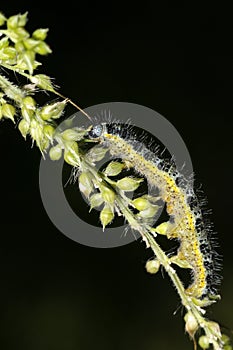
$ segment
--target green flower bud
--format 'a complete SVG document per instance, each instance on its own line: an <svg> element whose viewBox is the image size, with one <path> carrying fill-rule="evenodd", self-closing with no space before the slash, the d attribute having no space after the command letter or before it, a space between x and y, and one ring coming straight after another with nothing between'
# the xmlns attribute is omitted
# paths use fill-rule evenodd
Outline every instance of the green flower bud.
<svg viewBox="0 0 233 350"><path fill-rule="evenodd" d="M199 345L202 349L208 349L210 345L210 343L208 337L204 335L202 335L199 339L198 341Z"/></svg>
<svg viewBox="0 0 233 350"><path fill-rule="evenodd" d="M37 40L42 40L42 41L46 39L47 35L49 29L47 28L40 28L36 30L32 33L32 37Z"/></svg>
<svg viewBox="0 0 233 350"><path fill-rule="evenodd" d="M139 179L134 178L130 177L126 177L117 181L116 186L121 190L128 192L136 190L139 187L140 183L144 181L144 180L139 178Z"/></svg>
<svg viewBox="0 0 233 350"><path fill-rule="evenodd" d="M0 26L4 25L5 21L6 21L6 17L0 12Z"/></svg>
<svg viewBox="0 0 233 350"><path fill-rule="evenodd" d="M9 41L8 37L3 37L0 41L0 49L1 51L4 47L5 48L9 46Z"/></svg>
<svg viewBox="0 0 233 350"><path fill-rule="evenodd" d="M124 167L124 164L120 163L121 162L111 161L113 162L109 163L104 172L106 176L118 176L116 175L120 174Z"/></svg>
<svg viewBox="0 0 233 350"><path fill-rule="evenodd" d="M37 144L41 151L41 147L43 142L43 127L37 121L33 119L31 122L30 127L30 133L33 140L35 140Z"/></svg>
<svg viewBox="0 0 233 350"><path fill-rule="evenodd" d="M30 124L24 119L21 119L21 120L18 125L18 128L24 138L26 139L26 135L28 134L30 128Z"/></svg>
<svg viewBox="0 0 233 350"><path fill-rule="evenodd" d="M15 49L18 51L16 52L21 52L25 50L25 47L22 41L17 42L15 44Z"/></svg>
<svg viewBox="0 0 233 350"><path fill-rule="evenodd" d="M55 131L54 127L48 124L44 126L43 129L43 130L45 137L51 141L53 140L54 131Z"/></svg>
<svg viewBox="0 0 233 350"><path fill-rule="evenodd" d="M2 106L2 113L3 117L10 119L15 123L14 119L15 111L15 107L10 104L6 103L5 102Z"/></svg>
<svg viewBox="0 0 233 350"><path fill-rule="evenodd" d="M34 115L36 107L36 101L30 96L25 96L27 97L23 98L21 106L21 113L24 119L30 122L30 121Z"/></svg>
<svg viewBox="0 0 233 350"><path fill-rule="evenodd" d="M189 312L184 316L185 324L185 329L186 331L190 336L192 339L194 335L195 334L199 327L198 323L196 319L191 312Z"/></svg>
<svg viewBox="0 0 233 350"><path fill-rule="evenodd" d="M146 209L147 209L150 204L150 203L147 199L142 197L139 197L135 199L132 202L133 205L137 210L142 211Z"/></svg>
<svg viewBox="0 0 233 350"><path fill-rule="evenodd" d="M42 55L46 55L52 52L52 51L49 46L49 45L44 42L45 41L41 41L34 47L34 51L39 54Z"/></svg>
<svg viewBox="0 0 233 350"><path fill-rule="evenodd" d="M50 155L51 160L56 161L54 160L59 160L61 158L62 154L62 149L60 144L57 145L51 148L49 152L49 157Z"/></svg>
<svg viewBox="0 0 233 350"><path fill-rule="evenodd" d="M228 345L230 343L230 339L226 334L222 334L222 335L221 339L224 345Z"/></svg>
<svg viewBox="0 0 233 350"><path fill-rule="evenodd" d="M89 200L90 202L90 208L91 206L90 210L94 208L98 207L102 205L104 201L102 195L102 193L96 193L92 195Z"/></svg>
<svg viewBox="0 0 233 350"><path fill-rule="evenodd" d="M160 267L160 262L156 259L152 259L154 260L148 260L145 267L146 267L147 272L151 274L153 274L157 273Z"/></svg>
<svg viewBox="0 0 233 350"><path fill-rule="evenodd" d="M111 189L104 185L100 185L100 189L102 196L102 197L106 203L113 204L115 199L115 192Z"/></svg>
<svg viewBox="0 0 233 350"><path fill-rule="evenodd" d="M33 50L38 44L38 40L32 39L33 38L28 38L23 41L24 47L28 50Z"/></svg>
<svg viewBox="0 0 233 350"><path fill-rule="evenodd" d="M43 107L42 108L39 113L40 117L44 120L56 119L60 117L62 114L67 101L65 100L64 100L60 102L51 103L53 104L48 104Z"/></svg>
<svg viewBox="0 0 233 350"><path fill-rule="evenodd" d="M0 52L0 59L4 60L4 61L8 60L10 61L14 61L16 62L17 51L16 50L14 47L7 47L3 48Z"/></svg>
<svg viewBox="0 0 233 350"><path fill-rule="evenodd" d="M29 37L30 36L28 32L23 28L21 27L17 27L17 28L6 30L4 32L14 43L18 43L16 42L21 41Z"/></svg>
<svg viewBox="0 0 233 350"><path fill-rule="evenodd" d="M109 205L105 205L103 209L100 214L100 220L103 227L103 231L104 229L107 225L111 223L114 218L114 214L110 206Z"/></svg>
<svg viewBox="0 0 233 350"><path fill-rule="evenodd" d="M83 193L88 199L91 193L94 189L93 182L92 183L92 178L89 172L82 172L79 177L78 179L79 183L79 188L82 193Z"/></svg>
<svg viewBox="0 0 233 350"><path fill-rule="evenodd" d="M137 215L142 218L150 218L154 217L157 212L158 212L159 206L151 204L150 202L148 206L145 210L140 211Z"/></svg>
<svg viewBox="0 0 233 350"><path fill-rule="evenodd" d="M155 232L162 235L166 235L168 227L169 227L169 222L165 222L163 223L162 223L156 227Z"/></svg>
<svg viewBox="0 0 233 350"><path fill-rule="evenodd" d="M23 63L25 64L26 68L29 72L29 74L31 74L33 73L35 57L35 53L31 50L27 50L23 52L22 52L21 56L22 62Z"/></svg>
<svg viewBox="0 0 233 350"><path fill-rule="evenodd" d="M79 166L80 162L80 159L78 153L78 144L76 142L72 142L69 146L70 147L66 147L64 155L64 160L69 164L76 167Z"/></svg>
<svg viewBox="0 0 233 350"><path fill-rule="evenodd" d="M67 129L61 134L63 139L67 141L78 141L80 138L80 134L76 131L73 129Z"/></svg>
<svg viewBox="0 0 233 350"><path fill-rule="evenodd" d="M103 159L107 151L107 149L100 146L94 146L94 147L90 149L86 156L86 160L91 161L89 162L94 162L94 163L99 161Z"/></svg>
<svg viewBox="0 0 233 350"><path fill-rule="evenodd" d="M53 85L52 85L50 77L46 75L42 74L38 74L31 77L30 78L31 82L33 83L42 89L49 91L54 91Z"/></svg>
<svg viewBox="0 0 233 350"><path fill-rule="evenodd" d="M20 14L9 17L9 19L7 21L7 28L10 29L14 29L18 27L22 27L26 25L27 19L27 12L22 15Z"/></svg>

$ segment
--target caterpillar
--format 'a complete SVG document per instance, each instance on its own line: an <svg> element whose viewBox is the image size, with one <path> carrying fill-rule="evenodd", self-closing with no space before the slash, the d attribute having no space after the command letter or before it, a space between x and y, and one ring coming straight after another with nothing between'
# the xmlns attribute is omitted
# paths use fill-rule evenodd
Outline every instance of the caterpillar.
<svg viewBox="0 0 233 350"><path fill-rule="evenodd" d="M127 160L135 170L139 174L146 178L149 186L158 188L160 192L160 196L166 204L166 210L170 220L166 224L166 236L170 239L176 238L179 242L179 246L176 257L181 261L188 263L192 272L192 280L190 284L186 289L187 294L198 299L214 299L217 294L217 287L220 282L221 278L218 272L220 268L219 259L219 255L215 249L216 243L213 234L211 225L206 217L203 205L203 200L200 200L189 180L175 168L172 164L168 164L146 144L145 137L138 136L133 130L133 126L116 122L112 123L101 123L93 126L89 132L89 138L97 140L103 147L107 147L112 157L120 158L124 161Z"/></svg>

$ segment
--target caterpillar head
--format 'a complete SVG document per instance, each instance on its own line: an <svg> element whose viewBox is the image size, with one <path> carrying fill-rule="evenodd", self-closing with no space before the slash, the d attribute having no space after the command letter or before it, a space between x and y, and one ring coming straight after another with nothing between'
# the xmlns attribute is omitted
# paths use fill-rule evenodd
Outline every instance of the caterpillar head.
<svg viewBox="0 0 233 350"><path fill-rule="evenodd" d="M104 126L103 124L99 124L94 126L93 126L91 130L89 132L89 134L88 134L91 139L96 139L102 136L102 135L104 131Z"/></svg>

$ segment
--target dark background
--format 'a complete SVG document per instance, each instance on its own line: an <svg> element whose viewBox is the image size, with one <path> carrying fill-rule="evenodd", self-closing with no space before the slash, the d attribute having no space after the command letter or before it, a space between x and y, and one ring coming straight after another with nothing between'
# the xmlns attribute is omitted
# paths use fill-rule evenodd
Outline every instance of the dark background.
<svg viewBox="0 0 233 350"><path fill-rule="evenodd" d="M147 106L159 112L173 124L182 136L190 152L196 176L202 184L213 213L212 217L220 245L219 252L224 255L223 283L221 289L222 300L210 309L210 316L228 326L233 328L232 235L232 103L233 59L232 48L233 36L231 11L224 4L196 6L145 1L139 5L115 2L105 5L100 2L66 2L49 6L49 2L21 1L2 5L0 10L7 16L28 11L30 16L27 28L31 31L39 27L50 27L48 41L54 53L42 60L44 64L42 72L54 77L61 91L83 107L106 102L116 101L131 102ZM113 249L94 249L71 241L54 227L44 210L39 191L38 176L40 153L29 141L25 142L11 122L5 121L0 124L1 186L1 236L0 267L1 271L0 346L5 350L21 349L34 350L115 349L119 350L192 349L192 345L183 330L182 309L173 315L179 305L179 300L173 287L167 277L160 274L152 277L145 272L144 265L149 254L139 242Z"/></svg>

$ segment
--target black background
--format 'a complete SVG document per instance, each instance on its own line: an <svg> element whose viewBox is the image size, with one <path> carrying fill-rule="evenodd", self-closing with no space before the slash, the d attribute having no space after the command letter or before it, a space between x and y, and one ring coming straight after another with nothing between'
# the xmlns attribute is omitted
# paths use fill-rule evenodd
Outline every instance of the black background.
<svg viewBox="0 0 233 350"><path fill-rule="evenodd" d="M48 41L54 53L43 59L43 72L55 78L61 92L75 101L84 108L96 104L114 101L132 102L150 107L163 115L176 127L188 147L197 177L207 195L220 245L219 252L224 255L223 283L221 288L222 300L210 309L211 317L233 328L232 235L232 101L233 61L232 48L233 36L231 11L224 4L186 5L144 1L140 5L116 2L105 4L98 2L64 2L50 5L39 1L29 2L21 1L16 4L12 3L2 5L1 10L6 16L29 11L27 30L31 31L39 27L50 27ZM5 121L0 124L1 186L1 247L0 257L1 281L0 344L3 349L45 350L104 349L136 350L169 349L192 349L192 345L183 330L182 309L173 315L180 303L177 295L166 275L151 276L145 273L144 265L149 254L139 242L113 249L94 249L71 241L54 227L44 210L39 191L38 176L40 153L29 141L25 142L11 122Z"/></svg>

